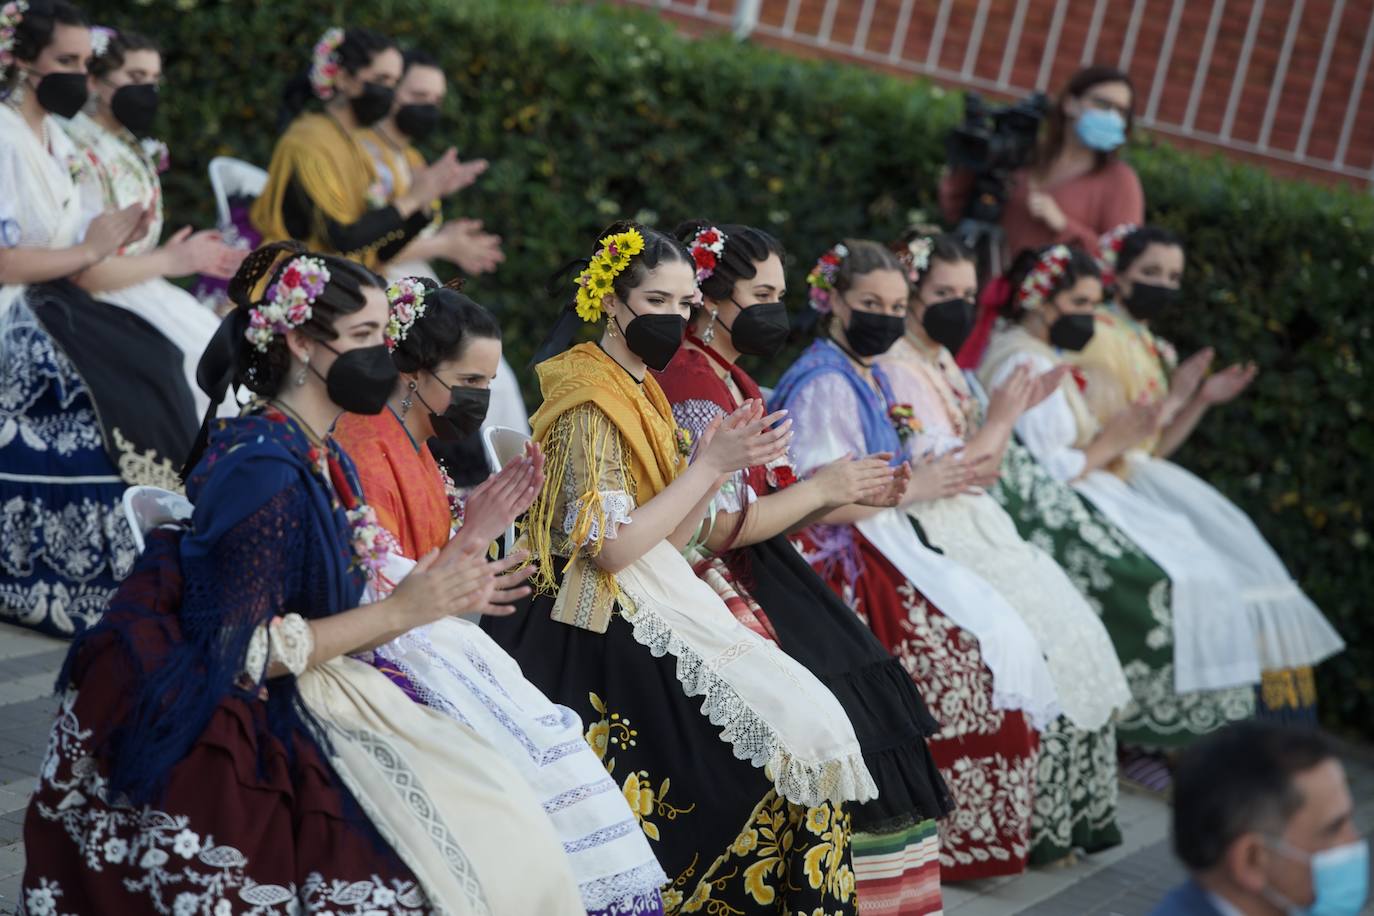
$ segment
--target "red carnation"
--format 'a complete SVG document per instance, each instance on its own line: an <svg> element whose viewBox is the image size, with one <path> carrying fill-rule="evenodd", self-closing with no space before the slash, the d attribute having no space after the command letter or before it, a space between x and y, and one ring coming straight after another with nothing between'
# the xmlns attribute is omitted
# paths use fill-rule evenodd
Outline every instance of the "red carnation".
<svg viewBox="0 0 1374 916"><path fill-rule="evenodd" d="M698 243L704 245L711 245L719 240L719 234L713 229L702 231L698 237Z"/></svg>
<svg viewBox="0 0 1374 916"><path fill-rule="evenodd" d="M291 266L284 274L282 278L282 284L289 288L294 288L300 285L301 279L301 275L300 270L295 266Z"/></svg>
<svg viewBox="0 0 1374 916"><path fill-rule="evenodd" d="M1086 392L1088 382L1086 377L1080 368L1075 366L1070 369L1071 376L1081 392Z"/></svg>
<svg viewBox="0 0 1374 916"><path fill-rule="evenodd" d="M708 249L702 247L698 247L691 251L697 268L711 270L716 266L717 260L716 255Z"/></svg>
<svg viewBox="0 0 1374 916"><path fill-rule="evenodd" d="M793 470L789 465L782 465L775 468L770 469L771 482L776 489L785 489L798 481Z"/></svg>

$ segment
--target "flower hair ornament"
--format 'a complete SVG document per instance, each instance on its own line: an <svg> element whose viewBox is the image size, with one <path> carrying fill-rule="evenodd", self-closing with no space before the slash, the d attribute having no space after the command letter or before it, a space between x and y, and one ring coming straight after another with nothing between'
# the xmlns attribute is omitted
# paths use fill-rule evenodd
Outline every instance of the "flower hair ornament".
<svg viewBox="0 0 1374 916"><path fill-rule="evenodd" d="M15 32L28 8L27 0L9 0L0 9L0 73L12 64L14 60L13 53L15 42Z"/></svg>
<svg viewBox="0 0 1374 916"><path fill-rule="evenodd" d="M696 280L698 284L712 276L723 252L727 236L715 226L707 226L699 230L688 247L696 272Z"/></svg>
<svg viewBox="0 0 1374 916"><path fill-rule="evenodd" d="M595 322L602 316L604 297L612 292L615 278L629 266L630 260L645 249L643 235L635 228L601 239L599 248L585 269L577 276L576 312L585 322Z"/></svg>
<svg viewBox="0 0 1374 916"><path fill-rule="evenodd" d="M394 351L401 341L405 339L417 320L425 314L426 308L425 296L428 289L420 278L409 277L398 280L387 287L386 293L390 308L390 317L384 332L384 337L388 350Z"/></svg>
<svg viewBox="0 0 1374 916"><path fill-rule="evenodd" d="M1097 261L1102 274L1102 279L1104 286L1111 286L1115 280L1115 274L1121 250L1126 239L1140 228L1136 224L1124 223L1103 234L1099 241L1099 252Z"/></svg>
<svg viewBox="0 0 1374 916"><path fill-rule="evenodd" d="M344 40L345 33L342 28L334 27L326 31L313 48L309 78L314 94L322 100L329 100L335 93L334 83L339 71L339 63L337 50Z"/></svg>
<svg viewBox="0 0 1374 916"><path fill-rule="evenodd" d="M921 235L912 239L896 253L899 261L907 273L909 281L914 285L919 282L921 278L929 268L934 246L934 239L928 236Z"/></svg>
<svg viewBox="0 0 1374 916"><path fill-rule="evenodd" d="M1053 288L1058 279L1064 275L1071 257L1070 249L1066 245L1057 244L1045 251L1024 279L1016 293L1016 300L1025 311L1034 311L1042 305Z"/></svg>
<svg viewBox="0 0 1374 916"><path fill-rule="evenodd" d="M835 288L835 281L842 263L850 253L844 243L839 243L820 257L806 279L809 288L808 295L810 307L821 314L828 314L833 307L832 298Z"/></svg>
<svg viewBox="0 0 1374 916"><path fill-rule="evenodd" d="M299 256L288 262L280 277L267 288L262 302L250 310L248 327L244 333L247 340L260 352L266 352L274 338L309 321L313 313L312 305L323 293L330 279L330 273L323 261L313 257Z"/></svg>
<svg viewBox="0 0 1374 916"><path fill-rule="evenodd" d="M92 53L94 58L102 58L108 53L111 40L118 35L116 30L108 26L91 26L90 33Z"/></svg>

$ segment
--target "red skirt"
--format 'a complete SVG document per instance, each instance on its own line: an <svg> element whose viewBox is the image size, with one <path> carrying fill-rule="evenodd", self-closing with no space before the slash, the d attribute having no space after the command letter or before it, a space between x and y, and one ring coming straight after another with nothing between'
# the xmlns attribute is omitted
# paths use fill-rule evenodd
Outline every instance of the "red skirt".
<svg viewBox="0 0 1374 916"><path fill-rule="evenodd" d="M994 709L992 673L983 662L976 639L939 611L858 531L848 527L842 535L854 537L849 563L824 557L811 528L792 539L822 577L867 624L882 643L903 664L942 727L927 743L952 794L956 809L939 824L942 884L1019 873L1027 867L1039 737L1021 712Z"/></svg>
<svg viewBox="0 0 1374 916"><path fill-rule="evenodd" d="M176 550L153 537L148 552L111 606L132 600L155 612L124 629L128 647L106 631L81 644L71 680L53 727L37 790L28 807L24 832L27 862L21 891L27 913L172 913L176 916L319 911L418 914L430 909L426 897L409 871L346 798L338 780L314 742L301 733L294 739L294 757L267 729L265 703L253 697L230 697L220 704L195 744L172 770L157 804L134 807L108 795L103 755L113 730L126 716L137 666L157 658L179 634L176 612L181 592Z"/></svg>

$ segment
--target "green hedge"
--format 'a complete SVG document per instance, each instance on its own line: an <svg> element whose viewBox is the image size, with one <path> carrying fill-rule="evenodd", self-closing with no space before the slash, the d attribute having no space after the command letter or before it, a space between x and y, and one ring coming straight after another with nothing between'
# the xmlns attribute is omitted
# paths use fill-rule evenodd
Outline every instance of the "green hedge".
<svg viewBox="0 0 1374 916"><path fill-rule="evenodd" d="M343 5L322 0L102 0L85 5L98 21L148 31L168 47L165 123L175 165L166 182L173 227L191 219L205 225L214 213L204 169L213 155L231 154L264 164L270 155L280 86L303 65L315 38L346 8L356 24L373 26L441 55L450 75L449 136L465 155L491 158L493 167L460 206L506 237L508 261L499 274L472 283L473 295L502 309L512 364L524 365L556 311L543 292L543 281L564 259L585 253L597 230L618 215L634 215L665 227L698 214L775 229L795 254L789 276L796 308L809 260L841 235L891 236L917 208L932 212L944 132L959 114L959 98L931 86L736 44L725 38L687 40L649 14L521 0L381 0ZM1331 720L1374 735L1374 624L1365 608L1374 588L1364 471L1374 463L1371 387L1364 366L1374 367L1373 310L1363 300L1374 258L1374 202L1365 197L1271 179L1254 169L1142 143L1129 154L1147 189L1151 218L1183 232L1190 242L1189 311L1168 330L1184 351L1214 343L1223 359L1255 358L1264 370L1247 398L1210 416L1181 457L1250 512L1319 605L1337 622L1353 649L1323 669L1323 707Z"/></svg>

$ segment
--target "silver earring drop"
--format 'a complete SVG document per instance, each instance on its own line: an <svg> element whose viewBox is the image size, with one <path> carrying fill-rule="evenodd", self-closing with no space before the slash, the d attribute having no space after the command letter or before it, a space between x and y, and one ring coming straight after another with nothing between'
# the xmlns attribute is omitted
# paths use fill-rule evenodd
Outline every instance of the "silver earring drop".
<svg viewBox="0 0 1374 916"><path fill-rule="evenodd" d="M294 382L297 387L301 387L305 385L307 377L307 373L309 360L307 356L303 361L302 367L295 377Z"/></svg>
<svg viewBox="0 0 1374 916"><path fill-rule="evenodd" d="M702 336L703 342L709 345L713 342L715 334L715 325L718 319L718 309L713 307L710 311L711 319Z"/></svg>
<svg viewBox="0 0 1374 916"><path fill-rule="evenodd" d="M401 402L401 415L403 419L413 406L413 401L410 393L408 393ZM413 393L418 389L415 381L411 380L408 385L409 392Z"/></svg>

